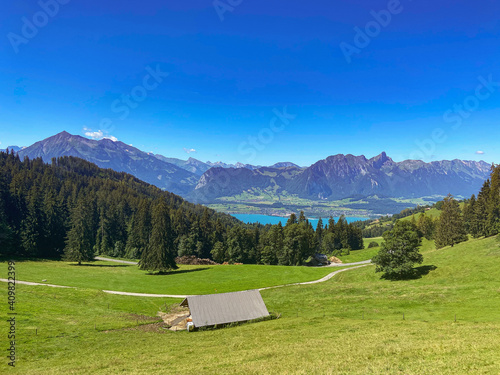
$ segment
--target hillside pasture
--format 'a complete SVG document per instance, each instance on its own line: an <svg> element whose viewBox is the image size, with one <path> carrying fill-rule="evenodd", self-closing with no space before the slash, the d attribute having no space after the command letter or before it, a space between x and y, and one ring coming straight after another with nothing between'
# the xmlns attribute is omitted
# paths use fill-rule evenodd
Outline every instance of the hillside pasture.
<svg viewBox="0 0 500 375"><path fill-rule="evenodd" d="M269 310L281 314L280 319L222 329L189 333L147 329L154 325L156 313L167 305L181 300L107 295L95 289L57 289L18 285L18 365L11 373L28 374L144 374L153 373L164 374L187 373L214 374L222 373L249 374L465 374L473 373L500 374L500 339L498 333L500 326L500 248L494 237L461 243L452 248L434 249L430 241L423 243L424 262L420 267L418 276L411 280L395 281L384 280L369 266L341 273L325 283L296 286L265 290L261 293ZM130 290L137 279L133 278L122 286ZM20 280L25 265L21 261L18 267ZM54 268L49 261L39 267ZM66 268L66 278L70 278L72 268ZM200 290L204 287L201 277L198 281ZM97 289L105 289L103 285L96 284ZM253 286L249 283L242 288L247 289ZM6 310L6 304L2 304L1 311ZM182 278L182 273L173 276ZM249 267L248 272L257 270Z"/></svg>

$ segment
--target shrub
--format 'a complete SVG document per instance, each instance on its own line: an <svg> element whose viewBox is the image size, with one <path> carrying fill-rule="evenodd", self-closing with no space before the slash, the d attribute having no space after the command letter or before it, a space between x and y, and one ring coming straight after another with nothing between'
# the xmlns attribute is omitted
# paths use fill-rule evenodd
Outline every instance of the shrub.
<svg viewBox="0 0 500 375"><path fill-rule="evenodd" d="M373 241L371 241L368 246L368 248L372 248L380 246L379 245L377 242Z"/></svg>

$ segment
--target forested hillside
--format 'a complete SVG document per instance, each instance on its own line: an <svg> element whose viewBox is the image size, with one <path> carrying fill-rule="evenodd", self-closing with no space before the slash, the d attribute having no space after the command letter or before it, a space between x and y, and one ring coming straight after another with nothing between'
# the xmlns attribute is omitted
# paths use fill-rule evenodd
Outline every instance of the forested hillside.
<svg viewBox="0 0 500 375"><path fill-rule="evenodd" d="M94 255L99 254L121 257L150 259L151 253L155 253L159 258L180 255L194 255L201 258L211 258L219 262L260 263L290 265L301 264L311 255L318 251L330 252L362 248L363 244L361 230L341 219L336 223L332 220L324 227L320 225L314 230L303 214L298 217L292 215L285 226L278 225L274 226L246 225L229 215L218 213L205 207L187 202L180 197L143 182L128 174L100 168L79 158L67 157L53 159L49 165L39 158L32 160L26 158L22 161L14 154L0 153L0 246L2 255L11 255L38 258L55 258L65 256L72 260L83 261L92 259Z"/></svg>

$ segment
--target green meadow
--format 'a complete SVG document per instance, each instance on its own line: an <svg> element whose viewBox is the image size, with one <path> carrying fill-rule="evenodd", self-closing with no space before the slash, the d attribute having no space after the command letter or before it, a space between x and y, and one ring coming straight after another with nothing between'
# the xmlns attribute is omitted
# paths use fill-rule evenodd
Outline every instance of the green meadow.
<svg viewBox="0 0 500 375"><path fill-rule="evenodd" d="M180 299L149 298L109 295L99 290L120 287L127 291L192 293L196 290L210 292L216 279L225 277L223 272L232 273L234 288L225 280L228 290L255 288L257 274L266 282L279 282L277 274L286 271L276 266L276 273L266 266L226 266L230 271L205 272L209 286L205 285L202 271L165 275L172 289L165 289L155 280L161 278L134 271L134 267L79 267L57 262L17 262L18 279L37 281L46 274L49 283L66 285L79 284L77 289L58 289L41 286L17 285L17 367L8 371L5 358L0 364L2 373L37 374L179 374L415 374L499 374L500 368L500 247L494 238L469 241L437 251L429 240L423 243L424 262L413 280L385 281L368 266L341 273L324 283L270 289L261 292L268 309L281 315L279 319L215 330L176 333L154 328L157 321L156 314L167 305L178 303ZM291 278L316 278L335 269L312 269L286 266ZM5 285L2 289L2 298L6 302L7 294ZM1 311L6 312L8 304L2 303ZM189 278L198 278L191 284L185 284ZM1 327L7 332L7 324L3 319Z"/></svg>
<svg viewBox="0 0 500 375"><path fill-rule="evenodd" d="M321 278L335 270L329 268L246 265L194 266L180 266L178 270L163 275L151 274L141 270L135 265L129 265L112 262L98 261L78 266L74 263L46 260L48 261L17 261L17 278L23 281L40 282L47 279L46 283L73 287L126 292L182 295L199 294L206 294L244 290L316 280Z"/></svg>

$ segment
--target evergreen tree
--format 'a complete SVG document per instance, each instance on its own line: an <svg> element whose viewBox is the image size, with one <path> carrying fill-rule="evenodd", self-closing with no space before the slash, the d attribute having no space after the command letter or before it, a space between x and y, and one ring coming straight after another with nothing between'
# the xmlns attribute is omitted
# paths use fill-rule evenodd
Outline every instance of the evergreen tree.
<svg viewBox="0 0 500 375"><path fill-rule="evenodd" d="M14 234L11 228L8 224L6 218L4 206L4 197L1 191L2 188L1 183L1 177L0 180L0 255L3 256L14 252L13 245Z"/></svg>
<svg viewBox="0 0 500 375"><path fill-rule="evenodd" d="M285 226L285 227L290 225L297 224L298 222L297 218L295 214L296 213L292 213L287 221L287 222Z"/></svg>
<svg viewBox="0 0 500 375"><path fill-rule="evenodd" d="M67 261L78 262L79 266L82 262L91 261L94 259L94 242L93 225L92 221L94 212L93 202L91 198L81 196L81 198L77 200L76 206L71 215L71 224L66 243L66 247L64 252L64 256Z"/></svg>
<svg viewBox="0 0 500 375"><path fill-rule="evenodd" d="M171 225L169 208L165 199L161 198L153 207L152 218L152 227L151 236L146 250L142 255L139 264L139 269L151 272L157 271L161 273L178 268L175 262L176 250L175 252L173 233Z"/></svg>
<svg viewBox="0 0 500 375"><path fill-rule="evenodd" d="M293 224L287 224L284 229L284 239L283 250L278 256L278 260L280 265L301 265L300 258L300 250L301 245L299 229L299 223Z"/></svg>
<svg viewBox="0 0 500 375"><path fill-rule="evenodd" d="M429 216L424 213L421 213L418 218L417 222L416 223L416 227L419 233L420 234L428 240L432 239L434 235L434 231L435 227L433 219Z"/></svg>
<svg viewBox="0 0 500 375"><path fill-rule="evenodd" d="M459 204L451 195L448 195L443 202L441 213L437 225L435 237L436 248L441 248L447 246L453 246L458 243L468 240L462 215Z"/></svg>
<svg viewBox="0 0 500 375"><path fill-rule="evenodd" d="M261 261L265 264L277 265L279 261L279 258L283 258L284 246L284 231L280 221L277 225L272 226L268 236L269 240L264 246L261 257Z"/></svg>
<svg viewBox="0 0 500 375"><path fill-rule="evenodd" d="M421 239L415 229L415 226L409 221L398 220L392 230L388 231L383 234L384 241L378 254L372 258L372 262L376 265L376 272L384 272L383 277L387 278L400 279L410 276L413 270L414 264L421 264L423 261L423 257L418 250L421 243Z"/></svg>
<svg viewBox="0 0 500 375"><path fill-rule="evenodd" d="M493 164L490 180L491 181L488 201L487 214L486 227L486 231L485 235L490 236L497 235L500 231L500 165L494 166Z"/></svg>
<svg viewBox="0 0 500 375"><path fill-rule="evenodd" d="M474 219L474 213L476 201L475 195L473 194L469 200L464 203L463 214L465 229L467 233L471 233L472 231L472 227Z"/></svg>
<svg viewBox="0 0 500 375"><path fill-rule="evenodd" d="M317 224L314 236L314 246L317 252L320 252L321 250L322 241L324 228L323 227L323 222L321 217L320 217Z"/></svg>
<svg viewBox="0 0 500 375"><path fill-rule="evenodd" d="M217 241L211 251L212 258L215 262L219 263L223 263L225 261L226 257L226 251L225 247L223 243L219 241Z"/></svg>
<svg viewBox="0 0 500 375"><path fill-rule="evenodd" d="M27 214L22 223L22 246L26 255L33 257L41 256L39 249L42 239L41 227L42 221L39 203L39 198L38 189L32 189L27 208Z"/></svg>
<svg viewBox="0 0 500 375"><path fill-rule="evenodd" d="M482 236L487 236L487 225L486 220L488 216L488 202L490 194L490 181L488 178L484 183L477 197L477 199L474 205L473 216L470 225L470 233L474 238L478 238Z"/></svg>

